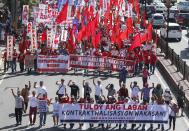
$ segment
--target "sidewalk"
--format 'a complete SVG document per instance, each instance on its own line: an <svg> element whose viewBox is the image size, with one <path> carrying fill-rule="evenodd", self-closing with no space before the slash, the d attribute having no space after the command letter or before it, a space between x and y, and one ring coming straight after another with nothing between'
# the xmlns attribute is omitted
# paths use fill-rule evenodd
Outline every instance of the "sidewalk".
<svg viewBox="0 0 189 131"><path fill-rule="evenodd" d="M159 68L159 70L164 78L167 82L175 96L178 96L178 84L180 81L180 86L183 86L184 91L185 89L186 102L186 106L185 111L187 111L187 115L189 116L189 109L188 111L189 107L189 82L187 80L183 80L183 75L179 72L177 72L177 68L173 65L172 65L170 60L169 59L165 59L163 55L165 54L158 54L158 60L159 60L157 64L157 68Z"/></svg>

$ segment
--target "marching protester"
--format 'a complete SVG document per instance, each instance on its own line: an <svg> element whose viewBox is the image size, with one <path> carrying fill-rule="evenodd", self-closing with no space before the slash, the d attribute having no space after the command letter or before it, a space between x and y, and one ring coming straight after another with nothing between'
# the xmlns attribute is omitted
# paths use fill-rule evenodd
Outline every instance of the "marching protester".
<svg viewBox="0 0 189 131"><path fill-rule="evenodd" d="M37 82L34 82L34 87L36 90L36 91L38 98L43 98L43 95L46 95L47 97L47 88L44 86L43 81L40 81L39 86L37 86Z"/></svg>
<svg viewBox="0 0 189 131"><path fill-rule="evenodd" d="M153 50L150 54L150 73L153 74L154 74L155 69L157 60L157 57L154 51Z"/></svg>
<svg viewBox="0 0 189 131"><path fill-rule="evenodd" d="M29 97L29 107L30 105L29 111L29 115L30 125L35 125L37 112L38 100L36 94L36 92L34 91L32 91L32 95L30 96Z"/></svg>
<svg viewBox="0 0 189 131"><path fill-rule="evenodd" d="M128 89L125 87L125 84L122 84L118 92L117 92L119 97L123 100L128 97L129 97Z"/></svg>
<svg viewBox="0 0 189 131"><path fill-rule="evenodd" d="M125 66L123 66L119 72L119 86L121 87L122 82L124 85L126 82L126 80L128 72Z"/></svg>
<svg viewBox="0 0 189 131"><path fill-rule="evenodd" d="M66 93L66 85L64 83L65 80L63 79L62 78L60 84L57 80L56 83L57 86L58 84L58 89L56 93L56 95L58 95L59 102L61 100L61 96L62 98Z"/></svg>
<svg viewBox="0 0 189 131"><path fill-rule="evenodd" d="M170 90L171 89L166 88L164 93L163 96L166 104L169 105L171 100L172 100L172 96Z"/></svg>
<svg viewBox="0 0 189 131"><path fill-rule="evenodd" d="M2 56L4 64L4 72L6 72L8 70L9 66L9 64L7 60L7 50L5 49L3 56Z"/></svg>
<svg viewBox="0 0 189 131"><path fill-rule="evenodd" d="M150 101L150 90L154 88L154 83L152 83L152 87L147 87L149 86L147 82L143 88L142 87L141 94L141 100L143 100L143 103L149 103Z"/></svg>
<svg viewBox="0 0 189 131"><path fill-rule="evenodd" d="M178 108L179 108L181 112L181 116L185 116L183 115L185 104L185 93L183 89L183 87L182 85L181 87L179 82L178 87L179 89L177 98Z"/></svg>
<svg viewBox="0 0 189 131"><path fill-rule="evenodd" d="M47 94L43 94L39 93L37 97L38 101L38 109L39 115L40 123L39 127L45 126L46 122L47 113L48 111L48 107L51 102L52 99L49 100L47 97Z"/></svg>
<svg viewBox="0 0 189 131"><path fill-rule="evenodd" d="M92 90L90 86L89 87L89 82L85 82L85 80L83 80L83 84L84 92L84 99L90 99L91 97Z"/></svg>
<svg viewBox="0 0 189 131"><path fill-rule="evenodd" d="M18 60L20 68L20 72L23 72L24 70L24 61L25 57L24 53L20 53L18 57Z"/></svg>
<svg viewBox="0 0 189 131"><path fill-rule="evenodd" d="M171 129L172 121L173 123L173 131L175 131L175 127L176 117L179 110L179 109L175 101L173 100L172 100L169 106L170 106L170 110L169 119L169 129Z"/></svg>
<svg viewBox="0 0 189 131"><path fill-rule="evenodd" d="M75 100L79 99L79 89L78 85L76 85L74 81L70 80L67 85L70 87L71 91L70 97L71 96L72 97L73 96ZM73 82L72 83L72 84L69 83Z"/></svg>
<svg viewBox="0 0 189 131"><path fill-rule="evenodd" d="M12 72L15 72L17 67L17 61L18 55L16 49L14 49L13 54L12 68Z"/></svg>
<svg viewBox="0 0 189 131"><path fill-rule="evenodd" d="M21 95L24 99L24 106L25 104L24 108L25 106L24 112L26 113L28 106L29 98L29 94L31 86L31 82L29 80L29 85L25 84L25 89L24 87L21 91Z"/></svg>
<svg viewBox="0 0 189 131"><path fill-rule="evenodd" d="M145 66L142 72L142 77L143 85L144 87L147 82L148 84L148 76L150 79L150 74L147 67Z"/></svg>
<svg viewBox="0 0 189 131"><path fill-rule="evenodd" d="M108 90L107 98L112 97L112 99L115 99L116 95L116 90L114 89L114 85L113 84L109 84L104 88Z"/></svg>
<svg viewBox="0 0 189 131"><path fill-rule="evenodd" d="M97 81L97 85L95 82L95 79L93 79L93 83L95 87L95 100L97 104L100 100L101 98L101 96L103 96L103 94L101 82L100 80Z"/></svg>
<svg viewBox="0 0 189 131"><path fill-rule="evenodd" d="M53 118L54 126L58 126L59 118L59 102L57 101L59 101L58 97L55 97L55 101L56 102L52 103L53 107Z"/></svg>
<svg viewBox="0 0 189 131"><path fill-rule="evenodd" d="M155 100L158 100L162 98L163 94L163 90L161 86L161 84L157 84L155 88L154 88L152 92L152 96L153 96Z"/></svg>
<svg viewBox="0 0 189 131"><path fill-rule="evenodd" d="M137 82L135 80L133 85L132 81L130 84L131 92L131 97L132 99L135 98L139 99L139 93L141 90L137 84Z"/></svg>
<svg viewBox="0 0 189 131"><path fill-rule="evenodd" d="M22 123L22 113L24 109L24 100L22 96L21 97L21 93L18 87L17 92L17 96L14 92L12 88L11 90L13 97L14 95L15 101L15 113L16 121L16 125L21 125Z"/></svg>

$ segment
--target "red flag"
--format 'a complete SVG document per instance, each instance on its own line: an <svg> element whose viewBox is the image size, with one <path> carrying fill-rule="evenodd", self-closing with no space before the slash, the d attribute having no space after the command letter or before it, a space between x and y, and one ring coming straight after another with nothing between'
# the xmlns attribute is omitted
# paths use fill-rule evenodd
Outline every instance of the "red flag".
<svg viewBox="0 0 189 131"><path fill-rule="evenodd" d="M140 33L139 33L135 35L133 39L132 43L128 50L129 51L131 51L137 47L140 47L141 46Z"/></svg>
<svg viewBox="0 0 189 131"><path fill-rule="evenodd" d="M152 22L150 22L147 28L148 40L148 41L152 41L152 30L153 26L152 28Z"/></svg>
<svg viewBox="0 0 189 131"><path fill-rule="evenodd" d="M94 37L93 35L92 42L94 48L98 48L99 46L101 35L101 33L99 31L97 35L96 33Z"/></svg>
<svg viewBox="0 0 189 131"><path fill-rule="evenodd" d="M146 33L144 33L144 34L140 36L141 43L146 42L148 37L147 38L148 34Z"/></svg>
<svg viewBox="0 0 189 131"><path fill-rule="evenodd" d="M47 39L47 30L45 29L42 34L42 39L41 37L42 42L45 42Z"/></svg>
<svg viewBox="0 0 189 131"><path fill-rule="evenodd" d="M132 34L133 30L133 27L132 18L128 17L126 21L126 25L129 33L130 31Z"/></svg>
<svg viewBox="0 0 189 131"><path fill-rule="evenodd" d="M69 31L70 35L68 41L69 42L68 45L68 49L70 54L74 53L74 52L76 48L75 41L74 43L74 39L73 36L74 38L73 31L71 30Z"/></svg>
<svg viewBox="0 0 189 131"><path fill-rule="evenodd" d="M142 18L143 20L142 19L143 23L143 27L146 28L147 27L146 20L146 13L145 11Z"/></svg>
<svg viewBox="0 0 189 131"><path fill-rule="evenodd" d="M56 19L56 23L59 24L67 19L67 14L68 4L68 0L67 0L66 4L62 7L62 9Z"/></svg>

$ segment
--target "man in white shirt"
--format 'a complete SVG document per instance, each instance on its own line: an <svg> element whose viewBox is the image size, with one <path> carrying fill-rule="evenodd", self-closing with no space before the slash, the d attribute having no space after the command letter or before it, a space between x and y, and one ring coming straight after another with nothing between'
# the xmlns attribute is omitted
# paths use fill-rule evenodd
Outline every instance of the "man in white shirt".
<svg viewBox="0 0 189 131"><path fill-rule="evenodd" d="M93 78L93 83L95 87L95 100L97 104L99 102L102 95L103 95L101 82L99 79L97 82L97 84L96 84L94 79Z"/></svg>
<svg viewBox="0 0 189 131"><path fill-rule="evenodd" d="M139 87L140 86L138 86L136 81L134 81L134 85L132 85L132 81L130 85L131 91L131 97L132 99L135 98L139 99L139 92L141 91Z"/></svg>
<svg viewBox="0 0 189 131"><path fill-rule="evenodd" d="M60 84L57 80L56 85L58 85L59 88L58 89L56 93L56 95L58 95L59 102L62 96L63 97L66 93L66 85L64 83L65 80L63 79L62 78Z"/></svg>
<svg viewBox="0 0 189 131"><path fill-rule="evenodd" d="M43 98L43 95L46 95L47 97L47 90L43 83L43 81L40 81L39 86L35 85L38 83L36 82L34 83L34 87L36 90L36 91L38 98Z"/></svg>
<svg viewBox="0 0 189 131"><path fill-rule="evenodd" d="M32 96L29 96L29 102L30 106L29 113L30 125L34 125L36 121L37 108L38 104L38 100L36 96L36 92L34 91L32 91ZM32 117L33 114L33 119Z"/></svg>

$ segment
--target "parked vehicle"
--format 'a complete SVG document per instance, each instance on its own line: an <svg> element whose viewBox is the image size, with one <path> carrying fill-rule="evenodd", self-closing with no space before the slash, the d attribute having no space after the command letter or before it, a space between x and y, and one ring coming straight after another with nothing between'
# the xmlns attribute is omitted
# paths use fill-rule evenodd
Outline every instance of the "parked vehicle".
<svg viewBox="0 0 189 131"><path fill-rule="evenodd" d="M165 20L163 15L158 13L156 13L152 15L152 20L151 18L153 25L152 23L153 27L154 28L159 28L164 25Z"/></svg>
<svg viewBox="0 0 189 131"><path fill-rule="evenodd" d="M163 12L167 10L167 9L164 3L159 3L155 5L156 13L162 13L163 15Z"/></svg>
<svg viewBox="0 0 189 131"><path fill-rule="evenodd" d="M168 39L178 39L176 40L181 41L182 35L182 30L179 24L175 23L169 23L168 32ZM160 36L166 39L167 39L167 23L165 23L165 25L160 28Z"/></svg>
<svg viewBox="0 0 189 131"><path fill-rule="evenodd" d="M189 1L182 0L184 1L180 1L177 3L177 7L180 12L183 13L189 12Z"/></svg>
<svg viewBox="0 0 189 131"><path fill-rule="evenodd" d="M176 20L176 23L180 24L180 25L189 27L189 13L179 13L175 16Z"/></svg>
<svg viewBox="0 0 189 131"><path fill-rule="evenodd" d="M170 9L169 14L169 18L173 19L173 17L174 19L177 14L178 16L179 11L176 6L172 6ZM163 14L166 19L167 17L167 10L165 10Z"/></svg>

